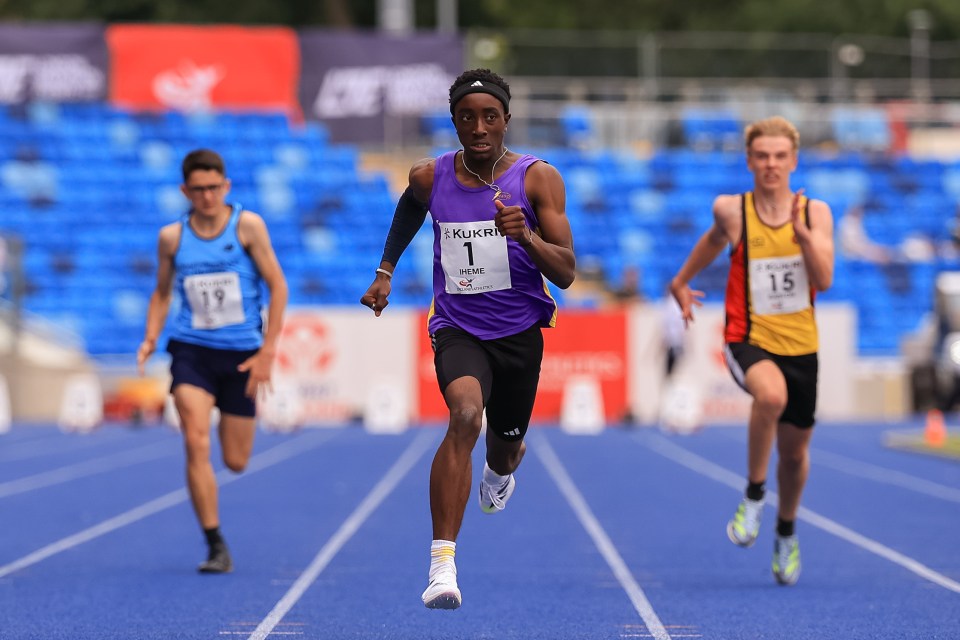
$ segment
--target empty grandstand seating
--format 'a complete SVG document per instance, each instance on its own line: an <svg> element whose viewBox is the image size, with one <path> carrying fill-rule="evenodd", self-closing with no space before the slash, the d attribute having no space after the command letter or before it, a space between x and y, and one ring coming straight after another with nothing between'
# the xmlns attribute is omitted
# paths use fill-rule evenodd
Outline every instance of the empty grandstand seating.
<svg viewBox="0 0 960 640"><path fill-rule="evenodd" d="M354 305L371 281L396 200L385 175L361 173L357 147L331 143L322 125L291 125L283 115L270 113L134 114L101 105L66 105L0 110L0 233L19 235L25 241L26 308L79 330L92 354L133 353L142 337L146 304L153 285L157 230L183 213L186 202L179 192L179 161L187 151L204 145L223 153L233 185L231 198L264 215L290 284L292 305ZM532 150L559 168L568 187L568 212L581 259L600 266L613 285L628 265L641 269L643 295L657 300L686 253L710 223L713 196L749 190L752 181L743 166L741 125L729 112L684 112L685 147L660 150L645 158L575 144ZM827 155L805 150L794 184L829 202L837 219L854 203L866 206L866 230L876 242L893 246L912 236L949 247L960 196L960 166L852 151ZM836 285L822 300L851 300L859 310L861 354L896 354L902 334L913 330L932 305L932 284L937 271L958 266L955 258L941 254L917 261L882 265L846 260L838 254ZM431 273L430 230L424 226L397 272L392 303L424 306L429 301ZM839 113L835 123L845 145L874 151L889 142L877 118ZM697 283L714 302L722 298L725 272L721 263L703 273ZM439 139L449 125L449 115L438 115L433 130ZM571 132L583 132L582 122L571 115Z"/></svg>

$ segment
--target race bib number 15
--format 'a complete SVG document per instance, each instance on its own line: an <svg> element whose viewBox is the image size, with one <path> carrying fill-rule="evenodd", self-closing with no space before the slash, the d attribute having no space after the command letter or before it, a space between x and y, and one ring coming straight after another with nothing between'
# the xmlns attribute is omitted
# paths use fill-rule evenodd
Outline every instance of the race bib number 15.
<svg viewBox="0 0 960 640"><path fill-rule="evenodd" d="M753 312L763 315L777 315L802 311L810 306L810 288L806 268L802 256L798 256L757 259L750 259L749 264L750 292Z"/></svg>

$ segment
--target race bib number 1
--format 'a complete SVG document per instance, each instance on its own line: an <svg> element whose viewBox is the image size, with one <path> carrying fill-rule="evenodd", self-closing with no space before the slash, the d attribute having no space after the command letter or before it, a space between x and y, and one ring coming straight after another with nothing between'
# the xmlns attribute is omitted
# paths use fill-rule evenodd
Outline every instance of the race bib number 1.
<svg viewBox="0 0 960 640"><path fill-rule="evenodd" d="M184 278L184 288L191 311L193 329L213 329L242 323L245 319L244 315L239 276L236 272L224 272L188 276Z"/></svg>
<svg viewBox="0 0 960 640"><path fill-rule="evenodd" d="M802 256L798 256L757 259L750 259L749 264L750 273L749 275L751 300L754 313L762 315L776 315L792 313L807 309L810 305L810 288L805 264Z"/></svg>
<svg viewBox="0 0 960 640"><path fill-rule="evenodd" d="M512 286L508 258L506 238L498 233L494 222L492 220L461 223L440 223L440 242L441 264L445 278L445 291L451 294L472 294L507 289Z"/></svg>

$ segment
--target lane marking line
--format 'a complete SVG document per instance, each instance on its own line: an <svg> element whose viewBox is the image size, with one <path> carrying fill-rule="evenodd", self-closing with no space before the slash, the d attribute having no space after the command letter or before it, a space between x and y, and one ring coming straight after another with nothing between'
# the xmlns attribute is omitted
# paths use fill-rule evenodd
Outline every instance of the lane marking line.
<svg viewBox="0 0 960 640"><path fill-rule="evenodd" d="M11 496L89 476L95 475L139 463L175 454L179 450L158 451L163 448L169 448L170 441L149 444L145 446L92 459L0 483L0 498Z"/></svg>
<svg viewBox="0 0 960 640"><path fill-rule="evenodd" d="M938 483L903 472L853 458L837 453L818 448L810 447L810 462L815 464L848 474L881 483L895 486L952 502L960 503L960 489ZM730 438L746 444L746 439L742 437Z"/></svg>
<svg viewBox="0 0 960 640"><path fill-rule="evenodd" d="M0 579L63 552L184 502L188 500L188 494L185 487L168 493L111 518L45 546L4 566L0 566ZM283 443L252 457L245 472L239 475L223 470L217 474L218 485L221 487L288 459L315 447L330 439L334 434L325 431L321 437L313 438L313 442L304 443L305 436Z"/></svg>
<svg viewBox="0 0 960 640"><path fill-rule="evenodd" d="M583 496L576 487L565 468L544 436L536 436L534 451L544 465L586 531L618 580L653 638L660 640L670 640L671 637L655 612L651 604L602 526L592 512Z"/></svg>
<svg viewBox="0 0 960 640"><path fill-rule="evenodd" d="M367 519L396 487L437 438L431 430L424 430L418 435L386 473L319 551L309 565L253 632L249 636L249 640L262 640L272 633L275 628L315 581L344 545L348 542Z"/></svg>
<svg viewBox="0 0 960 640"><path fill-rule="evenodd" d="M865 462L839 454L818 449L811 449L811 462L831 469L878 482L895 486L960 504L960 489L954 488L924 479L904 472Z"/></svg>
<svg viewBox="0 0 960 640"><path fill-rule="evenodd" d="M818 528L902 567L926 580L960 595L960 583L955 581L911 558L811 510L801 506L798 512L798 518ZM739 475L675 444L661 436L652 434L646 438L634 435L636 441L667 458L695 472L735 489L738 493L742 493L745 480ZM766 494L770 503L775 506L778 502L778 496L775 492L767 490Z"/></svg>
<svg viewBox="0 0 960 640"><path fill-rule="evenodd" d="M117 438L112 437L101 439L109 434L98 433L88 434L82 436L69 434L58 431L60 438L49 438L42 440L33 440L26 442L13 443L0 452L0 461L9 462L26 460L51 455L67 454L76 452L90 447L116 443L122 441Z"/></svg>

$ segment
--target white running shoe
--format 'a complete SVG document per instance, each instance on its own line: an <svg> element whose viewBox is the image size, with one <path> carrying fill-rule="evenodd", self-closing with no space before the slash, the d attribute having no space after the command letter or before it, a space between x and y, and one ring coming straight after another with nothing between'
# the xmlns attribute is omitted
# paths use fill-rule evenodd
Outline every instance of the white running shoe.
<svg viewBox="0 0 960 640"><path fill-rule="evenodd" d="M513 474L510 474L507 481L502 485L498 487L488 484L481 478L479 490L479 500L480 508L486 513L490 514L502 511L515 489L516 482Z"/></svg>
<svg viewBox="0 0 960 640"><path fill-rule="evenodd" d="M794 585L798 580L801 566L798 539L796 535L783 537L778 535L775 539L775 544L772 565L772 570L777 582L782 585Z"/></svg>
<svg viewBox="0 0 960 640"><path fill-rule="evenodd" d="M443 568L430 579L428 586L421 596L425 606L430 609L442 609L451 610L459 608L462 602L462 595L457 585L456 568Z"/></svg>
<svg viewBox="0 0 960 640"><path fill-rule="evenodd" d="M753 545L759 533L761 515L764 504L763 500L757 501L751 500L745 497L741 502L733 518L727 524L727 535L733 543L743 547L749 547Z"/></svg>

